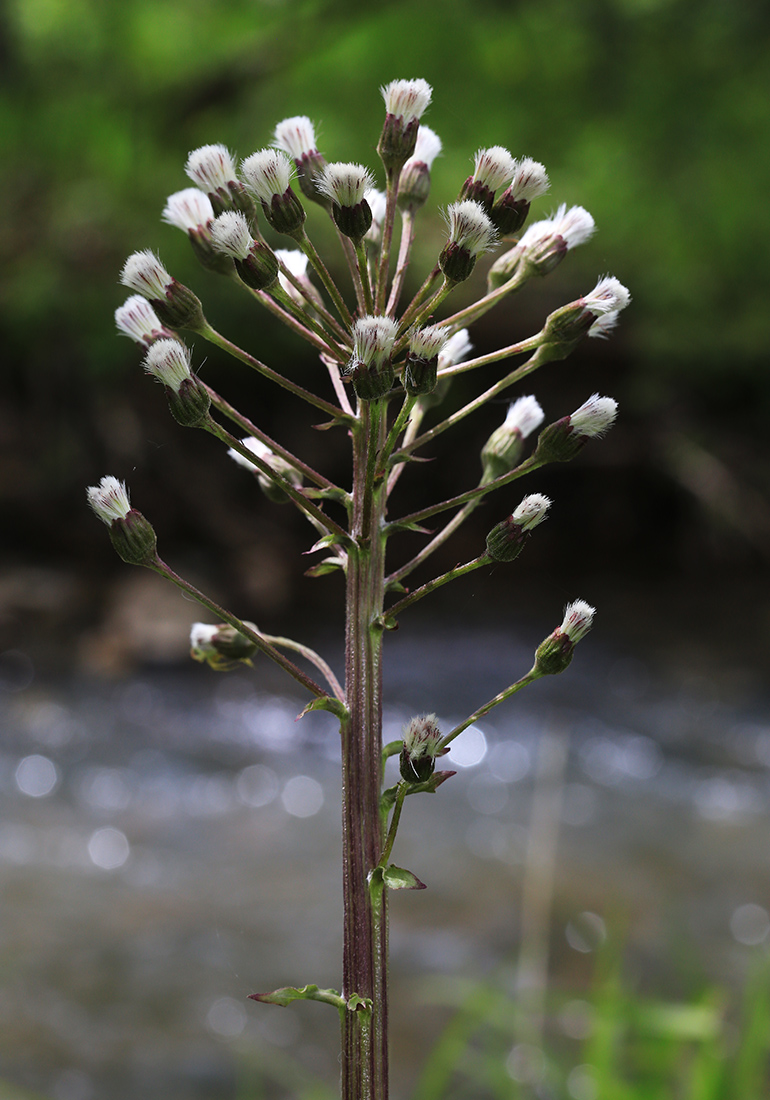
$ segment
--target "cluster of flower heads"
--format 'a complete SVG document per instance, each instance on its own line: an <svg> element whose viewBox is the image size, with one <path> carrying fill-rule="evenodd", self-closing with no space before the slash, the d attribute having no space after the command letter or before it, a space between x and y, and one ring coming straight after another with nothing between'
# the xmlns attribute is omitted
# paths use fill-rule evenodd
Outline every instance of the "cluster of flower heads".
<svg viewBox="0 0 770 1100"><path fill-rule="evenodd" d="M387 191L378 190L372 171L359 163L328 162L318 149L314 125L306 115L284 119L275 126L272 143L240 161L222 144L207 145L190 152L185 170L193 185L168 197L162 219L186 233L201 264L240 283L317 345L323 361L353 388L360 403L385 398L399 382L412 400L427 399L442 378L465 367L472 348L467 331L457 323L434 323L425 301L437 306L454 286L469 278L480 256L506 243L489 270L486 295L475 317L531 277L549 274L571 249L589 240L595 229L593 217L581 207L560 205L553 215L526 226L532 202L546 194L550 185L544 166L530 157L515 157L501 145L479 149L455 200L443 211L448 233L429 282L444 281L436 297L418 296L398 318L397 274L388 296L390 234L398 211L402 219L402 240L429 196L432 165L443 147L437 134L420 121L433 95L425 80L395 80L382 89L387 114L377 148L385 172ZM176 333L184 327L210 338L212 331L195 294L174 279L154 253L144 249L127 258L120 281L135 293L116 312L117 328L145 348L145 369L165 386L173 415L184 425L206 426L210 394L193 373L191 353ZM544 361L565 356L583 336L606 337L631 299L628 290L613 276L603 276L590 292L550 314L539 334L528 342ZM568 460L590 439L604 434L617 415L614 400L594 394L578 410L540 431L533 457L541 462ZM533 395L512 402L502 425L490 436L481 453L484 485L510 472L521 459L525 439L541 426L545 414ZM354 278L356 309L349 310L307 237L304 199L324 209L338 228ZM230 456L255 474L265 492L279 502L303 482L298 468L250 435L230 449ZM487 538L487 555L504 562L517 556L532 531L546 517L551 501L541 494L530 494ZM89 491L89 501L108 526L131 515L124 486L109 478ZM576 641L590 624L593 610L578 600L555 635ZM298 248L272 248L261 232L261 218L275 232L291 237ZM320 279L325 297L310 276Z"/></svg>

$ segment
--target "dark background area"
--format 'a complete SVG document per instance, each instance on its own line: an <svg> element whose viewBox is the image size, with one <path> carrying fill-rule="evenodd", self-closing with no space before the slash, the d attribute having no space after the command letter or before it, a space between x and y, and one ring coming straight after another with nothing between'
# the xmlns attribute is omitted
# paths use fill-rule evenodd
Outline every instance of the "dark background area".
<svg viewBox="0 0 770 1100"><path fill-rule="evenodd" d="M535 392L550 421L572 410L595 390L617 397L622 415L609 437L571 463L529 479L524 488L554 497L552 516L516 566L473 576L433 602L437 614L467 620L530 613L550 623L566 600L580 595L600 605L605 630L642 646L696 645L719 665L725 654L762 664L770 634L767 418L770 411L767 321L770 15L762 3L680 0L383 3L138 0L115 6L91 0L18 0L2 10L2 341L5 361L0 416L0 506L5 537L0 562L0 627L3 648L35 647L38 655L104 670L184 650L185 639L168 649L135 640L111 652L102 627L123 592L138 593L142 583L118 561L84 503L84 487L109 472L129 481L133 501L156 525L166 559L269 630L339 620L340 580L302 578L310 532L300 517L263 499L214 442L171 421L160 389L141 373L139 349L114 335L111 314L126 296L116 279L126 255L139 248L157 248L168 269L198 292L215 327L302 383L327 391L316 358L229 284L199 268L182 233L159 222L166 195L189 184L182 170L189 149L219 140L244 156L268 143L277 120L301 112L315 119L326 158L378 164L374 150L383 114L378 87L394 77L420 75L435 87L427 121L444 139L414 261L415 283L434 261L444 230L437 210L455 198L477 148L497 143L545 162L553 185L532 216L545 217L560 202L583 204L596 218L598 233L547 279L535 281L472 329L480 353L538 330L548 311L588 290L607 271L630 287L634 300L610 342L587 341L569 360L548 367L517 392ZM280 440L334 477L347 478L347 448L342 433L307 430L314 418L219 352L192 341L201 375ZM394 500L394 513L476 483L478 451L507 408L504 400L436 442L431 463L411 469ZM487 530L519 500L489 501L435 560L436 570L475 554ZM319 210L310 211L309 231L322 247L334 244ZM456 382L452 402L476 391L473 375Z"/></svg>

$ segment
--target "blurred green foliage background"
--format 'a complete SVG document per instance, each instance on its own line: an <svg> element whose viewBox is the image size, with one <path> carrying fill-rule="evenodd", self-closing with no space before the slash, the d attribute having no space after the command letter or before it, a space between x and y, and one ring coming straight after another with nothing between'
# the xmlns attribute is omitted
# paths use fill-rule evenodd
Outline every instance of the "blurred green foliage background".
<svg viewBox="0 0 770 1100"><path fill-rule="evenodd" d="M611 343L589 349L591 370L569 364L554 369L570 400L601 386L619 399L637 434L627 437L613 461L666 469L650 492L695 500L765 561L770 551L770 513L763 498L770 476L764 445L770 402L767 259L770 249L770 10L761 0L387 0L367 4L328 0L5 0L0 19L2 338L6 368L0 431L0 504L15 530L25 529L38 554L48 553L53 516L59 548L81 556L94 538L66 534L85 485L110 470L124 477L167 437L176 447L180 434L139 369L137 349L114 335L111 313L126 297L116 280L126 255L139 248L155 247L170 270L198 291L214 324L272 361L288 354L285 339L223 282L197 268L184 235L159 222L166 195L189 185L182 169L189 149L221 141L243 157L269 143L277 120L307 113L318 123L321 150L331 160L363 160L379 168L374 150L383 115L378 87L395 77L424 76L435 88L427 121L443 138L444 152L433 172L433 207L453 201L477 148L496 143L545 163L553 186L533 214L544 217L560 202L582 204L596 217L598 236L526 299L497 321L507 340L535 331L548 310L591 288L599 274L615 273L635 297ZM436 216L415 268L431 265L442 237ZM651 516L642 508L636 527L650 530Z"/></svg>

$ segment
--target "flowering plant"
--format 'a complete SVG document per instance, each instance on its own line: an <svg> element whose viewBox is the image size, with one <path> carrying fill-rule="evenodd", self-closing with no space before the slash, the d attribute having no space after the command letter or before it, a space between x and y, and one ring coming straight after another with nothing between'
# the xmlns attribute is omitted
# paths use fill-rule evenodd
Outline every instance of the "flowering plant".
<svg viewBox="0 0 770 1100"><path fill-rule="evenodd" d="M568 460L610 427L617 411L614 400L594 394L577 410L542 429L526 457L527 439L540 429L545 414L533 395L520 396L483 447L478 483L396 519L388 515L388 498L418 451L545 364L565 357L584 336L607 336L630 297L616 278L602 277L592 291L551 314L536 335L475 358L466 327L534 277L549 274L572 248L591 238L594 221L583 208L560 206L555 215L525 227L531 205L550 185L543 165L498 146L477 151L472 172L446 210L447 238L434 266L402 310L417 216L429 196L432 163L442 147L438 136L420 122L432 93L424 80L396 80L382 90L387 111L377 149L384 169L384 191L376 190L372 173L360 164L325 162L308 117L280 121L272 144L236 164L225 146L209 145L191 152L185 170L195 185L168 198L163 219L185 231L202 265L231 280L317 350L330 394L311 392L224 338L208 323L197 295L174 279L151 251L135 252L126 263L120 280L135 293L116 313L117 327L145 348L145 369L162 384L176 421L212 433L273 501L290 501L304 514L318 536L313 548L326 556L308 572L314 577L339 570L345 575L346 625L344 686L321 655L297 641L272 636L213 602L161 560L150 521L131 506L125 485L110 475L88 490L89 501L123 560L159 572L206 607L216 622L194 625L191 656L223 671L262 654L282 666L311 696L305 711L324 708L339 718L342 750L344 938L341 992L306 984L253 995L259 1001L282 1005L304 998L334 1004L341 1015L343 1100L382 1100L387 1094L387 895L391 889L423 889L416 875L390 862L406 796L435 791L454 773L435 769L451 742L477 719L539 677L564 671L595 613L582 599L567 606L562 624L538 647L532 668L453 729L442 732L434 714L412 718L401 740L382 746L382 639L412 604L476 569L517 558L552 504L542 493L529 493L491 530L478 556L410 590L404 582L455 532L483 499L551 462ZM198 376L179 332L186 328L330 418L351 439L351 485L339 486L268 435ZM308 203L334 221L351 284L342 292L305 229ZM450 414L436 413L455 376L524 355L525 360ZM445 301L472 273L480 257L497 249L484 294L472 304L435 320ZM422 546L406 563L388 571L387 544L405 531L423 536ZM260 230L263 225L294 240L295 250L274 249ZM384 763L398 754L401 778L383 791ZM449 513L436 530L423 525ZM398 251L393 234L400 220Z"/></svg>

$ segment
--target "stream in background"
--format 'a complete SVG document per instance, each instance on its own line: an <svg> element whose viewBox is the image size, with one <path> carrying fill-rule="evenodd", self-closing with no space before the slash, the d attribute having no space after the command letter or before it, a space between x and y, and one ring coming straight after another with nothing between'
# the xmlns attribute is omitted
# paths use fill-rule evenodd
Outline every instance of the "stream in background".
<svg viewBox="0 0 770 1100"><path fill-rule="evenodd" d="M55 1100L231 1097L243 1065L263 1066L290 1087L307 1076L336 1081L337 1014L316 1003L281 1009L249 1003L247 994L284 985L338 986L340 949L338 740L333 717L322 712L294 721L303 703L269 667L219 676L204 668L152 670L122 681L40 679L27 656L12 651L0 659L2 936L4 980L0 1000L0 1077ZM675 690L658 682L643 661L594 646L590 661L577 658L564 676L540 682L463 734L444 763L458 772L435 796L408 799L393 858L428 884L428 891L392 895L394 1060L412 1075L447 1016L423 1002L432 975L488 977L515 960L522 877L538 747L543 732L568 741L551 935L553 986L584 997L595 949L606 936L622 938L632 983L663 996L686 995L692 981L738 983L770 931L767 821L770 807L770 702L760 691L728 707L704 680ZM410 715L435 710L446 730L530 666L532 650L504 632L477 631L457 643L434 631L388 639L385 741L397 738Z"/></svg>

